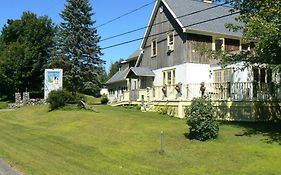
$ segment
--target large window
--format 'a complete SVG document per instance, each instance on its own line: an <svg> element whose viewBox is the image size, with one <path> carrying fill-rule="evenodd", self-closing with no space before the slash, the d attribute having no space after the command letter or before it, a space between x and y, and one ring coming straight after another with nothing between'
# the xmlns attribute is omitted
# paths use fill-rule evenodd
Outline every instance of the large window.
<svg viewBox="0 0 281 175"><path fill-rule="evenodd" d="M232 69L223 69L219 70L215 70L214 73L214 82L217 83L221 83L232 82L232 76L233 72Z"/></svg>
<svg viewBox="0 0 281 175"><path fill-rule="evenodd" d="M175 69L171 69L173 70L169 70L163 71L163 85L175 85L176 80L175 73Z"/></svg>
<svg viewBox="0 0 281 175"><path fill-rule="evenodd" d="M157 40L155 39L151 41L151 57L153 57L157 55Z"/></svg>
<svg viewBox="0 0 281 175"><path fill-rule="evenodd" d="M174 32L170 32L172 33L168 33L167 36L167 47L168 51L173 51L174 49Z"/></svg>

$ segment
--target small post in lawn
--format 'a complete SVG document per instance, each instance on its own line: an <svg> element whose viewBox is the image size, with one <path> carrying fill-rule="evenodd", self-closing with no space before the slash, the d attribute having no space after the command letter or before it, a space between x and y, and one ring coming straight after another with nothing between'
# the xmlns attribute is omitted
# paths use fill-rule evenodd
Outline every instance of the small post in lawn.
<svg viewBox="0 0 281 175"><path fill-rule="evenodd" d="M164 133L165 132L161 131L160 136L160 154L164 154Z"/></svg>

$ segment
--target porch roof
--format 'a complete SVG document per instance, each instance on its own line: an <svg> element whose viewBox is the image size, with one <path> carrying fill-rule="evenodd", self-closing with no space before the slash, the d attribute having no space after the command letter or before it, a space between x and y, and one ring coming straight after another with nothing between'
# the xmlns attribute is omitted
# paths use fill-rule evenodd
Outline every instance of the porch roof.
<svg viewBox="0 0 281 175"><path fill-rule="evenodd" d="M106 84L110 84L123 81L126 81L126 77L129 71L129 68L124 69L126 70L119 71L112 76L106 83Z"/></svg>
<svg viewBox="0 0 281 175"><path fill-rule="evenodd" d="M129 76L131 72L136 76L141 77L155 77L155 76L154 72L150 69L145 67L131 67L131 68L127 74L126 78L127 77Z"/></svg>

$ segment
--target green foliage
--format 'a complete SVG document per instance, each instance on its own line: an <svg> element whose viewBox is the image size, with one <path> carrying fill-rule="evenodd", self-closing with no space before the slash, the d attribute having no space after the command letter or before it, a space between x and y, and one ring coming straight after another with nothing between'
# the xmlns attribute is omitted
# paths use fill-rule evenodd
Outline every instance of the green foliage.
<svg viewBox="0 0 281 175"><path fill-rule="evenodd" d="M109 100L107 96L102 96L101 99L101 104L107 104Z"/></svg>
<svg viewBox="0 0 281 175"><path fill-rule="evenodd" d="M105 71L103 67L102 68L104 61L100 57L102 54L100 50L100 46L98 44L100 39L96 29L92 26L96 23L92 19L93 14L91 5L89 0L67 0L65 7L61 14L63 21L60 26L57 34L55 39L56 43L52 49L52 57L50 60L50 67L60 67L64 69L64 87L73 93L79 92L91 95L97 94L101 86L101 82L105 79Z"/></svg>
<svg viewBox="0 0 281 175"><path fill-rule="evenodd" d="M141 105L136 105L135 108L137 110L141 110Z"/></svg>
<svg viewBox="0 0 281 175"><path fill-rule="evenodd" d="M201 97L199 98L194 98L191 105L186 111L187 123L190 127L189 132L189 137L193 139L193 138L198 140L203 141L210 139L215 138L218 136L219 129L219 125L217 121L214 120L214 110L212 106L211 101L205 97Z"/></svg>
<svg viewBox="0 0 281 175"><path fill-rule="evenodd" d="M114 62L115 63L111 63L110 70L108 74L108 79L110 79L115 73L119 71L120 66L121 62L125 59L120 58L119 60Z"/></svg>
<svg viewBox="0 0 281 175"><path fill-rule="evenodd" d="M73 95L69 92L65 90L56 90L52 91L48 94L47 103L51 104L50 105L50 110L54 110L60 108L64 106L68 103L75 103L76 101L76 99L74 95Z"/></svg>
<svg viewBox="0 0 281 175"><path fill-rule="evenodd" d="M157 111L158 111L159 114L164 115L168 115L168 111L169 107L167 106L163 106L165 107L158 107Z"/></svg>
<svg viewBox="0 0 281 175"><path fill-rule="evenodd" d="M43 78L44 66L50 53L49 54L48 48L52 45L55 29L51 20L47 16L39 17L35 14L30 12L24 12L20 19L14 20L8 20L7 24L3 28L0 38L0 75L1 81L0 96L4 95L12 97L15 91L19 91L22 92L26 90L31 91L42 91Z"/></svg>
<svg viewBox="0 0 281 175"><path fill-rule="evenodd" d="M175 111L174 108L170 107L166 105L165 106L159 107L157 109L158 113L162 115L166 115L172 117L176 116L175 115Z"/></svg>
<svg viewBox="0 0 281 175"><path fill-rule="evenodd" d="M251 51L245 51L240 54L230 55L222 57L221 61L225 62L246 61L252 63L262 63L271 64L277 69L281 70L281 19L281 0L226 0L231 1L233 6L235 10L240 10L240 17L237 19L245 25L241 26L233 24L228 24L227 27L232 30L236 30L243 29L243 40L246 44L254 40L255 49Z"/></svg>

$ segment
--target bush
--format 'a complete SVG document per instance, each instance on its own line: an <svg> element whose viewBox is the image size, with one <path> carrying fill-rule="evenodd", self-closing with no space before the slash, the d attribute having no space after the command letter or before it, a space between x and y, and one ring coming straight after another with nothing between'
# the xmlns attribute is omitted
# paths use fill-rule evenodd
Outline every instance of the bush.
<svg viewBox="0 0 281 175"><path fill-rule="evenodd" d="M102 96L101 99L101 104L107 104L109 101L108 97L106 96Z"/></svg>
<svg viewBox="0 0 281 175"><path fill-rule="evenodd" d="M53 110L57 109L64 106L69 103L76 103L76 98L69 92L65 90L53 90L55 91L51 91L48 95L47 101L50 105L50 109Z"/></svg>
<svg viewBox="0 0 281 175"><path fill-rule="evenodd" d="M218 122L214 120L214 112L213 107L210 100L205 97L199 97L201 98L196 98L192 100L192 104L191 105L186 111L187 123L190 127L189 132L189 138L198 140L203 141L210 139L215 138L218 136L219 126Z"/></svg>
<svg viewBox="0 0 281 175"><path fill-rule="evenodd" d="M137 110L141 110L141 105L136 105L135 108Z"/></svg>
<svg viewBox="0 0 281 175"><path fill-rule="evenodd" d="M163 106L165 107L159 107L157 111L158 111L159 114L163 115L167 115L168 114L168 110L169 110L168 106Z"/></svg>

